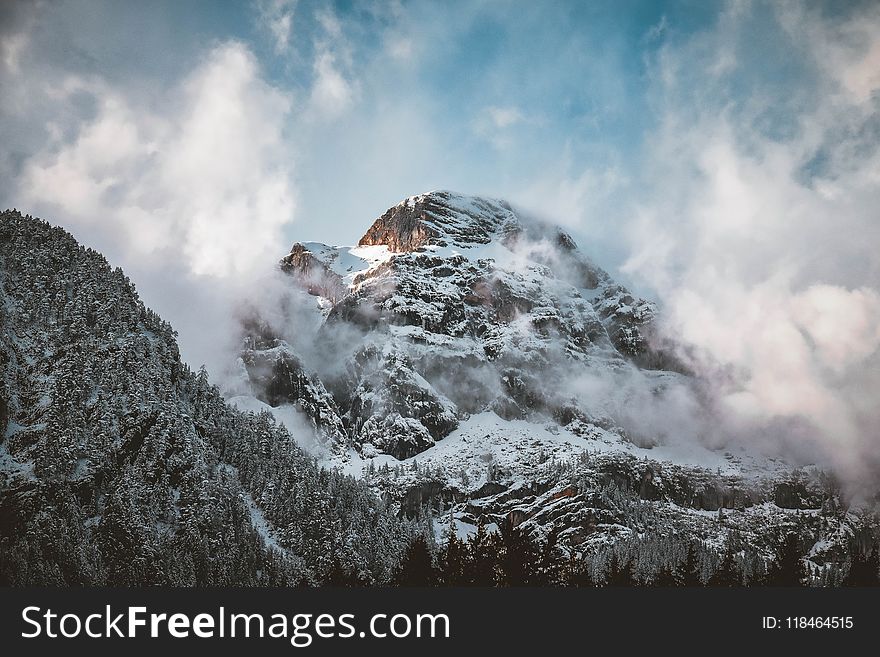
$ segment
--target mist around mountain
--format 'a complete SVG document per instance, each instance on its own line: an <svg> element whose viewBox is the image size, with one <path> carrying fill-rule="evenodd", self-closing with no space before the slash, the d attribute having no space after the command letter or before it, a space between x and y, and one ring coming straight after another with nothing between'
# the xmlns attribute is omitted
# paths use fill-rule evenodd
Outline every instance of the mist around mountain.
<svg viewBox="0 0 880 657"><path fill-rule="evenodd" d="M353 248L298 242L278 264L287 294L270 302L255 289L251 303L239 309L241 345L215 387L204 370L194 372L181 362L173 328L143 305L123 272L58 228L15 211L3 213L0 231L0 582L15 585L378 585L383 584L508 585L835 585L877 582L877 508L870 496L854 495L836 473L820 463L806 463L736 442L716 414L712 395L656 325L663 310L636 295L583 255L568 233L525 216L505 202L434 191L407 199L376 219Z"/></svg>

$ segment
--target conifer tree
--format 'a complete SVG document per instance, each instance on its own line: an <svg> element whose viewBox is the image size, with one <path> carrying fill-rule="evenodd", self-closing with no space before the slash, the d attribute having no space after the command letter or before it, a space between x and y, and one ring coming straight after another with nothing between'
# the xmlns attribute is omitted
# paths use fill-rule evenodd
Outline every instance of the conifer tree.
<svg viewBox="0 0 880 657"><path fill-rule="evenodd" d="M432 556L427 541L423 535L419 534L410 541L400 565L396 579L396 583L401 586L433 586L436 582L436 575Z"/></svg>
<svg viewBox="0 0 880 657"><path fill-rule="evenodd" d="M720 561L709 581L707 586L716 587L734 587L741 586L742 582L741 572L738 566L733 546L729 542L723 553Z"/></svg>
<svg viewBox="0 0 880 657"><path fill-rule="evenodd" d="M619 587L634 586L635 582L633 574L633 561L619 555L613 549L609 562L605 585L610 586Z"/></svg>
<svg viewBox="0 0 880 657"><path fill-rule="evenodd" d="M440 558L440 575L442 584L449 586L462 586L468 584L467 575L468 566L467 561L468 556L466 546L457 535L454 519L450 513L450 521L445 544L442 548Z"/></svg>
<svg viewBox="0 0 880 657"><path fill-rule="evenodd" d="M776 560L768 570L766 581L769 586L802 586L805 573L801 559L801 552L799 547L797 534L790 532L784 538Z"/></svg>
<svg viewBox="0 0 880 657"><path fill-rule="evenodd" d="M477 531L468 538L468 560L469 572L466 579L475 586L494 586L497 581L496 568L497 546L497 540L494 533L488 532L484 519L480 517L477 524Z"/></svg>
<svg viewBox="0 0 880 657"><path fill-rule="evenodd" d="M502 584L512 586L522 586L533 584L535 580L538 557L538 552L534 543L529 535L518 526L514 526L511 522L507 521L501 525L501 545L502 549L500 567Z"/></svg>
<svg viewBox="0 0 880 657"><path fill-rule="evenodd" d="M878 564L878 545L876 542L866 550L861 550L857 548L853 550L853 555L848 573L844 581L845 586L863 587L868 586L872 587L876 586L880 586L880 564Z"/></svg>
<svg viewBox="0 0 880 657"><path fill-rule="evenodd" d="M687 545L687 552L685 558L681 563L676 572L676 578L680 586L690 587L703 586L703 582L700 576L700 567L697 550L692 542Z"/></svg>

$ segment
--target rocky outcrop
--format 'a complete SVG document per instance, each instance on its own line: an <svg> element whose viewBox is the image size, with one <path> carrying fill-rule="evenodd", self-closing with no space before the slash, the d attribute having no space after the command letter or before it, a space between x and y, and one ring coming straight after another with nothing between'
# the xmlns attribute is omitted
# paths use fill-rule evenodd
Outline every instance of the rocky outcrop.
<svg viewBox="0 0 880 657"><path fill-rule="evenodd" d="M420 375L414 370L412 364L404 354L392 352L376 359L361 356L360 360L366 363L357 374L356 386L345 415L355 440L359 445L370 445L399 459L404 459L423 451L458 427L457 409L451 401L439 393Z"/></svg>
<svg viewBox="0 0 880 657"><path fill-rule="evenodd" d="M359 246L374 245L387 245L392 252L400 253L414 251L426 245L466 247L488 243L503 233L508 233L518 225L516 215L507 203L474 197L466 197L446 191L437 191L409 198L391 208L374 222L359 242Z"/></svg>
<svg viewBox="0 0 880 657"><path fill-rule="evenodd" d="M407 252L416 250L424 244L431 238L439 236L437 231L425 224L427 218L425 204L419 203L411 205L400 205L390 209L373 223L358 243L359 246L378 245L387 245L392 252Z"/></svg>
<svg viewBox="0 0 880 657"><path fill-rule="evenodd" d="M302 243L295 243L292 247L290 253L282 259L280 265L281 269L296 279L300 285L312 295L324 297L334 303L341 299L347 291L340 276L329 268L326 264L317 258Z"/></svg>
<svg viewBox="0 0 880 657"><path fill-rule="evenodd" d="M262 343L263 349L249 348L242 351L241 358L253 387L257 392L257 398L274 407L284 404L293 404L311 420L318 435L335 444L341 444L345 439L345 428L334 400L317 376L307 371L300 360L285 342L277 340L270 346Z"/></svg>

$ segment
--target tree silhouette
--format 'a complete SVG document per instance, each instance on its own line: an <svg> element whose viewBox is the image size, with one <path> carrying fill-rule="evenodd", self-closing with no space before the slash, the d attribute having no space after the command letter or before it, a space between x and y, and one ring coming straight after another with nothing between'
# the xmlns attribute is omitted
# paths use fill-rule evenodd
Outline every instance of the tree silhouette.
<svg viewBox="0 0 880 657"><path fill-rule="evenodd" d="M675 572L675 576L680 586L691 587L703 586L704 584L700 577L698 555L697 550L694 544L690 543L688 546L685 558L678 567Z"/></svg>
<svg viewBox="0 0 880 657"><path fill-rule="evenodd" d="M714 587L735 587L742 585L742 580L740 570L736 561L734 550L729 543L717 568L710 579L708 585Z"/></svg>
<svg viewBox="0 0 880 657"><path fill-rule="evenodd" d="M526 532L508 521L503 523L501 527L501 534L502 554L500 562L502 583L511 586L522 586L534 583L538 552L534 543Z"/></svg>
<svg viewBox="0 0 880 657"><path fill-rule="evenodd" d="M467 574L468 566L468 554L466 544L457 537L454 523L450 517L450 525L446 542L441 550L440 559L440 574L441 583L448 586L461 586L469 583Z"/></svg>
<svg viewBox="0 0 880 657"><path fill-rule="evenodd" d="M851 563L849 571L844 581L844 586L855 586L859 587L868 586L880 586L880 574L877 573L880 568L878 556L880 549L876 543L865 550L854 549Z"/></svg>
<svg viewBox="0 0 880 657"><path fill-rule="evenodd" d="M549 533L540 551L535 574L535 584L542 585L556 586L563 583L563 563L557 553L558 540L560 531L558 527L554 526Z"/></svg>
<svg viewBox="0 0 880 657"><path fill-rule="evenodd" d="M395 582L401 586L430 586L436 583L436 575L433 563L433 559L426 539L423 535L419 534L410 541L400 565Z"/></svg>
<svg viewBox="0 0 880 657"><path fill-rule="evenodd" d="M633 573L633 564L632 560L619 557L616 553L613 553L609 560L608 571L605 582L606 586L622 587L635 585L635 581Z"/></svg>
<svg viewBox="0 0 880 657"><path fill-rule="evenodd" d="M679 580L676 573L672 567L663 567L658 573L655 579L652 581L652 585L658 587L672 587L679 586Z"/></svg>
<svg viewBox="0 0 880 657"><path fill-rule="evenodd" d="M469 571L467 577L468 582L476 586L493 586L497 583L496 566L498 543L494 533L490 533L486 528L484 520L480 518L477 525L477 531L469 537L467 546Z"/></svg>
<svg viewBox="0 0 880 657"><path fill-rule="evenodd" d="M790 532L786 536L775 563L771 567L767 574L767 586L801 586L804 575L804 570L797 536L794 532Z"/></svg>

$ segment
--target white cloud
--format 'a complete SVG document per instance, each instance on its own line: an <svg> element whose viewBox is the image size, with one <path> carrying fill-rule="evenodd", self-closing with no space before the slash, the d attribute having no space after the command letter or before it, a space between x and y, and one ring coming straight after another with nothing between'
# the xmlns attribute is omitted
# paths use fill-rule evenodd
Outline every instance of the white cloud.
<svg viewBox="0 0 880 657"><path fill-rule="evenodd" d="M875 290L868 288L849 290L834 286L820 284L812 286L792 299L792 315L795 322L812 341L819 364L839 375L844 374L848 368L863 362L872 356L880 346L880 296Z"/></svg>
<svg viewBox="0 0 880 657"><path fill-rule="evenodd" d="M20 73L20 59L22 54L28 46L29 40L29 36L27 32L22 31L0 37L0 57L6 70L14 75Z"/></svg>
<svg viewBox="0 0 880 657"><path fill-rule="evenodd" d="M649 141L648 192L642 196L630 232L633 251L624 270L655 287L664 306L665 335L687 346L681 353L715 390L726 421L720 430L833 465L849 480L876 483L880 474L876 428L880 423L880 411L866 399L877 399L880 305L880 232L875 209L880 203L877 140L866 139L866 128L879 119L877 103L868 101L876 84L857 72L870 70L880 38L878 14L859 15L842 24L832 24L818 15L799 11L793 19L788 5L779 11L779 20L800 42L807 38L819 75L811 101L789 117L786 137L769 137L756 117L786 100L785 92L750 95L751 106L740 110L728 105L721 87L732 70L711 59L701 70L687 45L664 49L653 77L661 91L661 130ZM712 52L741 57L733 45L746 26L742 10L727 13L719 26ZM839 44L838 33L860 33L859 48L846 48L846 66L826 65L830 44ZM690 83L712 91L718 98L685 94L684 75ZM819 170L809 166L819 152L825 165Z"/></svg>
<svg viewBox="0 0 880 657"><path fill-rule="evenodd" d="M327 8L316 13L316 18L319 24L323 29L328 39L333 40L339 40L343 37L342 25L335 13L331 9Z"/></svg>
<svg viewBox="0 0 880 657"><path fill-rule="evenodd" d="M847 101L858 104L868 104L880 88L880 42L876 31L880 21L880 7L875 5L864 8L857 18L838 22L817 20L816 14L797 4L791 4L779 13L782 25L790 37L809 40L816 61L828 77L848 96Z"/></svg>
<svg viewBox="0 0 880 657"><path fill-rule="evenodd" d="M519 108L511 106L507 107L498 107L495 106L487 108L486 112L493 125L497 128L502 129L518 124L525 120L525 117Z"/></svg>
<svg viewBox="0 0 880 657"><path fill-rule="evenodd" d="M527 124L533 124L537 122L526 116L520 108L514 105L500 106L492 105L482 109L473 124L475 133L488 140L496 149L504 149L513 143L517 128L521 129Z"/></svg>
<svg viewBox="0 0 880 657"><path fill-rule="evenodd" d="M666 15L664 13L659 21L648 29L644 38L649 41L661 40L669 30L669 22Z"/></svg>
<svg viewBox="0 0 880 657"><path fill-rule="evenodd" d="M323 33L315 42L315 55L313 65L313 80L310 96L310 119L321 121L337 117L348 111L357 99L359 88L358 82L347 75L347 70L351 68L352 62L351 47L344 34L342 25L336 15L329 8L316 13L316 19Z"/></svg>
<svg viewBox="0 0 880 657"><path fill-rule="evenodd" d="M283 226L293 219L294 201L288 155L283 147L283 127L290 109L290 98L261 80L255 59L244 45L232 42L217 47L161 104L162 110L148 111L99 79L69 78L62 91L68 98L77 93L86 93L97 103L95 117L82 123L71 142L51 145L28 160L22 176L20 195L26 205L38 210L49 207L68 219L68 226L99 224L118 233L122 248L133 258L153 258L159 252L171 253L184 260L192 274L224 277L247 274L277 257Z"/></svg>
<svg viewBox="0 0 880 657"><path fill-rule="evenodd" d="M291 47L290 41L292 33L294 16L297 0L259 0L257 4L258 22L271 36L276 53L283 54Z"/></svg>
<svg viewBox="0 0 880 657"><path fill-rule="evenodd" d="M568 157L563 157L551 168L544 171L542 175L511 191L513 198L533 211L539 211L544 218L564 226L581 229L593 239L613 236L617 238L616 229L602 224L613 221L618 217L608 215L607 208L615 202L615 196L631 183L617 165L609 162L605 168L589 168L573 171L574 166Z"/></svg>
<svg viewBox="0 0 880 657"><path fill-rule="evenodd" d="M340 71L334 54L328 51L320 53L316 58L314 65L315 78L311 93L311 102L318 115L324 117L337 115L347 111L354 99L354 90L353 86Z"/></svg>
<svg viewBox="0 0 880 657"><path fill-rule="evenodd" d="M416 50L413 40L400 34L392 34L387 37L386 42L386 50L393 59L402 62L407 62L412 60L415 54Z"/></svg>

